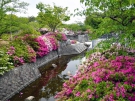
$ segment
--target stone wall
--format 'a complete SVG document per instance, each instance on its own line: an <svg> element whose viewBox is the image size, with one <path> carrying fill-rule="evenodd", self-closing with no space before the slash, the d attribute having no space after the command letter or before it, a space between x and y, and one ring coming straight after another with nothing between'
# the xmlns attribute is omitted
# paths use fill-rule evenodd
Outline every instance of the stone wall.
<svg viewBox="0 0 135 101"><path fill-rule="evenodd" d="M67 35L67 38L71 40L76 40L82 43L89 41L89 37L88 34L83 34L85 35Z"/></svg>
<svg viewBox="0 0 135 101"><path fill-rule="evenodd" d="M66 35L68 39L73 40L77 40L78 42L78 35Z"/></svg>
<svg viewBox="0 0 135 101"><path fill-rule="evenodd" d="M38 58L35 64L38 68L49 62L58 57L58 53L57 50L55 51L53 51L48 54L46 54L48 55L41 58Z"/></svg>
<svg viewBox="0 0 135 101"><path fill-rule="evenodd" d="M25 87L35 80L42 75L40 73L38 69L38 68L42 66L48 62L58 57L57 51L53 51L51 52L46 56L42 58L36 59L38 60L34 63L27 63L21 66L17 67L10 71L6 73L2 76L0 76L0 101L7 101L7 99L8 99L17 93Z"/></svg>
<svg viewBox="0 0 135 101"><path fill-rule="evenodd" d="M85 35L78 35L78 41L82 43L87 42L89 41L89 37L88 34L83 34Z"/></svg>
<svg viewBox="0 0 135 101"><path fill-rule="evenodd" d="M78 54L79 54L87 49L89 47L86 47L83 43L79 43L77 44L73 44L62 47L59 49L59 56L64 55Z"/></svg>

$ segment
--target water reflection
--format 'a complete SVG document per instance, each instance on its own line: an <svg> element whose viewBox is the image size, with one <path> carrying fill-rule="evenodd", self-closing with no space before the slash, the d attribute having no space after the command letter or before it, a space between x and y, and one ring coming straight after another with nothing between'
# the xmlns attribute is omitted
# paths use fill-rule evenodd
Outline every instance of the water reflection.
<svg viewBox="0 0 135 101"><path fill-rule="evenodd" d="M41 73L41 77L39 78L35 81L29 85L24 89L10 99L10 101L24 101L25 99L26 98L30 96L34 96L36 101L55 101L54 96L55 96L57 92L61 91L62 85L64 81L68 79L68 77L67 72L70 71L74 76L76 69L77 71L77 64L78 66L81 62L82 57L83 58L85 53L80 54L82 55L63 56L57 59L52 61L40 68L39 69ZM55 69L52 65L52 64L56 64L57 66ZM21 92L21 96L20 94Z"/></svg>

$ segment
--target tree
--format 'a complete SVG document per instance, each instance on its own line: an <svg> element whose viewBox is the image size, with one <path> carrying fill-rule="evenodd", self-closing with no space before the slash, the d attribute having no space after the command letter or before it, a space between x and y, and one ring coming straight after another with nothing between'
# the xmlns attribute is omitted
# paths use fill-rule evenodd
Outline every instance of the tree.
<svg viewBox="0 0 135 101"><path fill-rule="evenodd" d="M0 3L0 13L1 17L0 15L0 21L3 19L6 14L12 12L12 13L17 12L26 12L22 10L25 10L28 5L29 4L25 2L21 2L18 0L1 0Z"/></svg>
<svg viewBox="0 0 135 101"><path fill-rule="evenodd" d="M95 29L98 29L100 24L102 21L102 17L96 16L96 14L91 14L93 15L88 15L85 19L84 23L87 25L88 25Z"/></svg>
<svg viewBox="0 0 135 101"><path fill-rule="evenodd" d="M80 29L80 28L79 24L73 23L75 24L65 24L62 26L60 27L67 28L69 30L75 31L79 31Z"/></svg>
<svg viewBox="0 0 135 101"><path fill-rule="evenodd" d="M20 33L18 33L22 35L27 34L38 34L37 30L39 29L39 24L40 23L36 22L35 17L19 17L18 20L18 24L19 22L18 28Z"/></svg>
<svg viewBox="0 0 135 101"><path fill-rule="evenodd" d="M6 28L3 26L7 26L7 25L4 24L8 23L8 26L9 28L11 26L13 19L11 18L15 15L11 15L17 12L21 12L25 11L25 10L28 5L29 4L25 2L21 2L18 0L1 0L0 3L0 35L4 33L2 32L6 30L4 29L3 31L3 27ZM7 20L7 16L9 16L8 14L10 14L10 19L11 20ZM10 22L10 26L9 24Z"/></svg>
<svg viewBox="0 0 135 101"><path fill-rule="evenodd" d="M99 34L104 34L109 33L113 31L114 32L129 34L135 33L134 27L135 25L135 2L132 0L80 0L81 3L85 4L86 8L85 13L86 16L94 15L98 17L102 17L103 19L102 23L99 26L98 30L94 31Z"/></svg>
<svg viewBox="0 0 135 101"><path fill-rule="evenodd" d="M36 17L32 16L30 16L29 18L28 16L29 22L35 22L36 21Z"/></svg>
<svg viewBox="0 0 135 101"><path fill-rule="evenodd" d="M1 21L2 23L0 31L1 35L3 33L6 33L15 32L19 30L19 20L17 16L12 14L11 16L10 14L5 16L3 21ZM12 21L10 21L11 19L12 17Z"/></svg>
<svg viewBox="0 0 135 101"><path fill-rule="evenodd" d="M42 3L38 3L36 6L36 8L40 10L40 11L37 17L38 22L41 24L41 28L42 27L46 25L52 30L50 31L55 31L56 28L61 24L62 24L63 21L68 21L70 18L67 13L68 8L66 8L68 7L64 8L57 6L54 4L52 8L50 5L47 5Z"/></svg>
<svg viewBox="0 0 135 101"><path fill-rule="evenodd" d="M67 24L63 24L59 27L64 28L65 28L72 31L76 33L76 32L80 32L87 31L90 29L91 29L91 27L82 23L83 22L75 22L77 23Z"/></svg>

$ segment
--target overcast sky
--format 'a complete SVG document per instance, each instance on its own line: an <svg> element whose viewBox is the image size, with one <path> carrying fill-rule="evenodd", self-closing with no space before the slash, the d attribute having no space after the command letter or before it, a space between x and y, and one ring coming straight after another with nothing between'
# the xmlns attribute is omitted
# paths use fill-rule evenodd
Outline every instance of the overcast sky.
<svg viewBox="0 0 135 101"><path fill-rule="evenodd" d="M69 8L67 9L71 12L69 13L74 13L74 9L78 8L81 9L82 9L82 5L80 4L80 0L22 0L25 2L29 3L28 9L26 14L20 13L16 15L21 16L26 16L24 17L33 16L37 16L37 15L39 11L40 10L36 9L36 3L37 5L40 1L41 2L45 4L53 5L54 2L56 5L56 6L67 7ZM84 21L84 17L71 17L70 21L66 22L69 23L75 23L77 21L78 22L79 21L83 22Z"/></svg>

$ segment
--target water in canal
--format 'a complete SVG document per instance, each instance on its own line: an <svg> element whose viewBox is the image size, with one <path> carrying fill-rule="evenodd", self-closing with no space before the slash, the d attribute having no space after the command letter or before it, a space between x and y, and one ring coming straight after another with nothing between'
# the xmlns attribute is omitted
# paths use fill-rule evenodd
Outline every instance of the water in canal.
<svg viewBox="0 0 135 101"><path fill-rule="evenodd" d="M27 97L32 96L36 97L35 98L35 101L55 101L54 96L55 96L57 92L61 91L63 82L69 78L70 77L66 74L70 72L73 76L74 75L77 69L77 66L82 63L81 62L82 58L85 57L85 52L78 55L63 56L52 61L48 63L42 67L39 68L41 75L41 77L39 78L19 92L8 101L24 101ZM52 64L56 64L58 66L54 68L52 65Z"/></svg>

